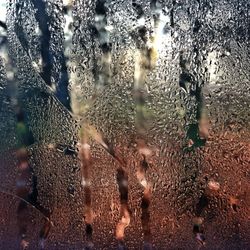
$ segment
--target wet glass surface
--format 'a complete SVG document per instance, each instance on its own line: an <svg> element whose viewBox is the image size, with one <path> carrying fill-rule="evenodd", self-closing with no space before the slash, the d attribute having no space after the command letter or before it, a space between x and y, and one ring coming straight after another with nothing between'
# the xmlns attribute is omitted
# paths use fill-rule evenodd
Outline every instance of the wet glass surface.
<svg viewBox="0 0 250 250"><path fill-rule="evenodd" d="M0 172L0 249L241 249L249 249L250 241L249 205L250 127L250 92L249 1L245 0L97 0L15 0L0 1Z"/></svg>

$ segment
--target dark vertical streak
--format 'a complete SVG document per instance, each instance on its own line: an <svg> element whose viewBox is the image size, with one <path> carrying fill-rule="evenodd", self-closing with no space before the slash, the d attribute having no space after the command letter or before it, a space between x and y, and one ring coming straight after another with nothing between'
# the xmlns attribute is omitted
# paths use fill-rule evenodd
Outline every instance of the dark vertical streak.
<svg viewBox="0 0 250 250"><path fill-rule="evenodd" d="M55 94L61 103L70 111L71 111L71 98L70 98L68 86L69 86L69 77L67 68L66 63L66 57L65 57L63 52L62 51L61 62L61 72L59 82L56 89L56 93Z"/></svg>
<svg viewBox="0 0 250 250"><path fill-rule="evenodd" d="M46 11L46 6L45 1L41 0L32 0L32 2L37 11L36 10L35 16L39 26L41 33L41 49L42 63L43 67L41 75L47 85L51 86L51 82L52 64L52 56L49 47L50 47L51 33L49 29L50 18L49 17Z"/></svg>
<svg viewBox="0 0 250 250"><path fill-rule="evenodd" d="M149 212L150 200L148 196L144 195L141 202L142 215L141 216L142 225L144 237L145 242L151 242L151 237L150 220L150 210Z"/></svg>
<svg viewBox="0 0 250 250"><path fill-rule="evenodd" d="M174 24L175 26L174 21L174 10L176 3L176 1L174 0L172 2L172 7L170 11L170 24L171 28L174 28Z"/></svg>
<svg viewBox="0 0 250 250"><path fill-rule="evenodd" d="M179 64L181 69L181 73L179 79L179 85L185 92L185 94L181 92L181 97L185 103L185 96L189 94L191 96L189 97L194 96L196 100L197 106L196 110L192 111L193 110L188 110L188 104L184 103L185 108L188 114L190 113L191 112L195 112L196 117L197 121L196 123L191 123L191 125L188 121L188 115L186 115L185 120L185 121L187 125L186 132L186 136L187 140L192 140L193 144L193 145L188 148L185 148L185 151L190 151L197 147L200 147L205 145L206 139L201 139L199 135L199 122L201 118L203 105L202 90L203 81L199 84L197 79L195 79L196 77L187 70L186 65L186 61L183 56L183 54L181 51L180 56L180 62ZM196 50L196 61L198 61L198 53Z"/></svg>
<svg viewBox="0 0 250 250"><path fill-rule="evenodd" d="M35 16L42 34L41 37L41 52L43 68L41 73L41 77L43 78L47 85L51 86L51 79L53 63L53 56L50 50L51 33L49 29L49 24L51 20L46 11L46 5L45 1L41 0L32 0L34 6L37 10ZM61 69L59 81L56 85L56 91L55 95L64 106L70 111L71 111L70 101L70 97L68 89L69 82L69 78L66 63L66 58L63 52L61 52L60 63L61 61Z"/></svg>
<svg viewBox="0 0 250 250"><path fill-rule="evenodd" d="M117 169L117 176L116 174L118 186L119 187L120 199L122 205L126 205L127 207L128 201L128 178L127 174L124 169L120 167L120 168Z"/></svg>
<svg viewBox="0 0 250 250"><path fill-rule="evenodd" d="M99 0L96 2L95 15L96 19L95 26L95 32L99 40L100 46L100 48L102 52L102 57L101 59L102 63L101 68L99 72L99 79L98 83L99 87L104 87L110 83L110 79L111 75L110 70L110 64L108 60L111 55L112 44L109 41L109 33L107 29L106 30L107 22L107 9L105 5L106 0Z"/></svg>
<svg viewBox="0 0 250 250"><path fill-rule="evenodd" d="M71 111L71 100L68 87L69 85L69 77L67 67L67 59L69 59L65 56L63 51L62 50L60 59L61 61L61 70L60 75L59 82L56 89L56 95L57 97L64 106L70 111Z"/></svg>

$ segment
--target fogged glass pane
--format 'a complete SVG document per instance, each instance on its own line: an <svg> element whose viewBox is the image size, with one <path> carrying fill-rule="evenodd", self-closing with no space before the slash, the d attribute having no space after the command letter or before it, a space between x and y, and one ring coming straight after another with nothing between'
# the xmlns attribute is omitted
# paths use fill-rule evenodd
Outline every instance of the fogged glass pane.
<svg viewBox="0 0 250 250"><path fill-rule="evenodd" d="M249 209L250 123L249 0L172 0L73 0L0 0L0 172L0 249L248 249L250 243L249 234Z"/></svg>

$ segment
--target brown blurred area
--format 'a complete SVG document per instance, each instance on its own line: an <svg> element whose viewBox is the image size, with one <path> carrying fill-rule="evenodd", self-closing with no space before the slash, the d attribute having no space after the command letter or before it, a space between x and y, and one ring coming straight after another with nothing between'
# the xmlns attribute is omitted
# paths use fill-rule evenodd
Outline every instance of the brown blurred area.
<svg viewBox="0 0 250 250"><path fill-rule="evenodd" d="M193 231L193 220L198 216L202 218L202 229L206 238L204 249L248 249L249 241L249 165L250 155L249 134L243 130L238 134L227 129L219 134L211 134L204 148L197 149L195 154L183 155L180 146L172 142L158 148L154 144L155 152L149 164L148 179L153 185L152 198L150 208L150 223L153 249L197 249L201 247L194 238ZM52 211L51 218L53 226L46 245L46 249L79 249L85 241L84 223L83 219L84 205L82 189L80 185L80 175L77 169L79 164L77 159L69 155L63 155L55 149L46 145L38 145L29 149L31 156L31 162L38 179L38 199L41 204ZM117 162L99 146L92 144L93 167L90 174L92 194L92 208L94 213L93 238L95 249L116 249L115 230L116 225L119 220L119 193L115 178ZM1 192L1 224L0 229L1 249L9 245L8 249L17 249L17 223L16 212L19 199L11 194L15 194L13 189L15 178L17 173L13 167L16 163L13 152L6 152L1 156L2 182L2 189L8 186L10 194ZM130 225L125 229L125 241L128 249L140 249L143 243L142 234L140 201L143 190L136 178L136 166L139 156L133 146L126 143L115 145L126 162L128 174L129 204L132 212ZM43 215L37 210L29 206L29 212L27 224L28 228L27 233L31 249L37 249L39 232L42 226ZM185 166L182 162L186 162L190 165Z"/></svg>

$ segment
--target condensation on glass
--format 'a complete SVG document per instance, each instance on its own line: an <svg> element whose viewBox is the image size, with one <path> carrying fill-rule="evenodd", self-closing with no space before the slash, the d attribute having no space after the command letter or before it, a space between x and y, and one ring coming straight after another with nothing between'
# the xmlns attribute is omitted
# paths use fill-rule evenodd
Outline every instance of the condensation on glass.
<svg viewBox="0 0 250 250"><path fill-rule="evenodd" d="M223 249L249 249L250 242L249 221L250 111L249 0L124 0L7 0L0 3L0 164L0 249Z"/></svg>

